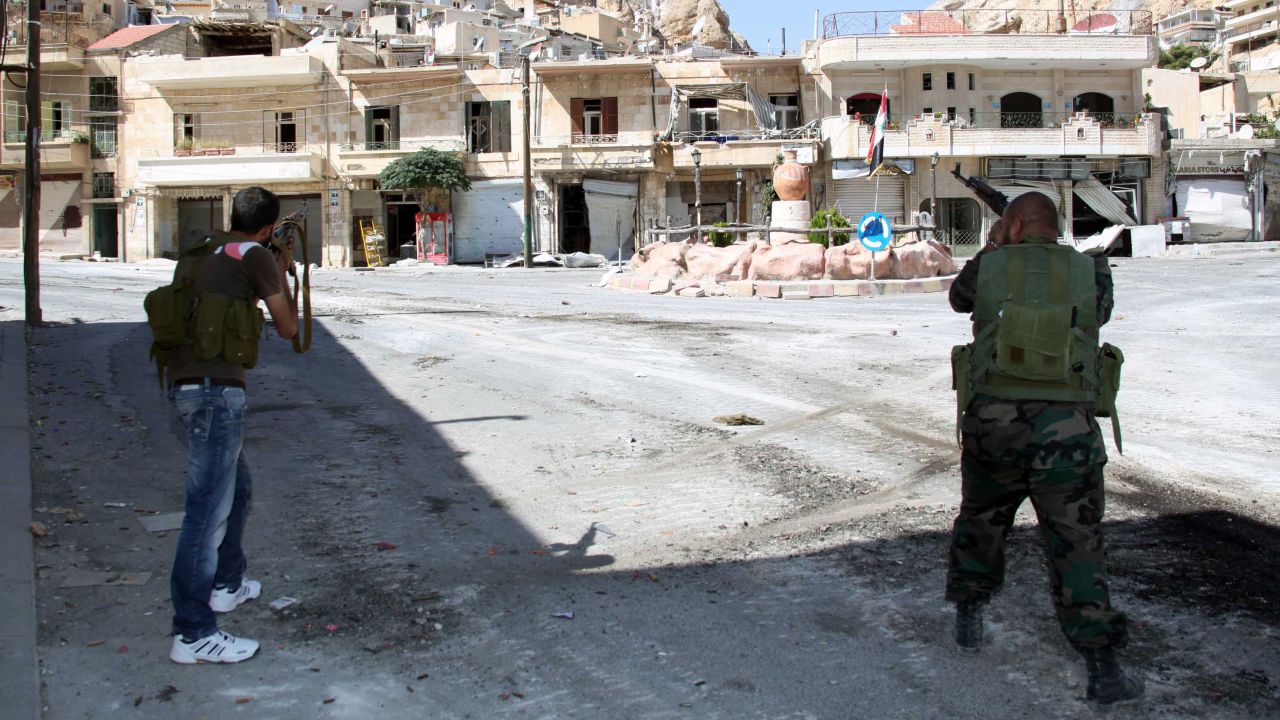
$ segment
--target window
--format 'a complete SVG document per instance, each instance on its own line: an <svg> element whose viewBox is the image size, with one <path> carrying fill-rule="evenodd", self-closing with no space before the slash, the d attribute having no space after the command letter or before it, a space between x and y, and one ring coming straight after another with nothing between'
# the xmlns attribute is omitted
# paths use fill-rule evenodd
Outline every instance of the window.
<svg viewBox="0 0 1280 720"><path fill-rule="evenodd" d="M95 172L92 176L92 199L109 199L115 197L115 174L110 172L102 173Z"/></svg>
<svg viewBox="0 0 1280 720"><path fill-rule="evenodd" d="M698 134L710 134L719 132L718 109L718 100L714 98L693 97L689 99L689 126L690 132Z"/></svg>
<svg viewBox="0 0 1280 720"><path fill-rule="evenodd" d="M969 111L969 124L972 126L976 126L976 109L970 106Z"/></svg>
<svg viewBox="0 0 1280 720"><path fill-rule="evenodd" d="M562 59L572 59L573 55L571 47L567 46L562 46L560 50L560 55Z"/></svg>
<svg viewBox="0 0 1280 720"><path fill-rule="evenodd" d="M97 112L113 112L119 110L118 99L118 82L116 77L89 77L89 89L90 95L89 110Z"/></svg>
<svg viewBox="0 0 1280 720"><path fill-rule="evenodd" d="M956 73L949 70L946 74L946 89L951 90L956 89Z"/></svg>
<svg viewBox="0 0 1280 720"><path fill-rule="evenodd" d="M366 141L365 150L376 150L397 149L399 145L399 106L369 106L365 111Z"/></svg>
<svg viewBox="0 0 1280 720"><path fill-rule="evenodd" d="M782 130L800 127L800 118L797 94L788 94L786 95L770 95L770 101L773 107L775 123L778 129Z"/></svg>
<svg viewBox="0 0 1280 720"><path fill-rule="evenodd" d="M922 111L922 115L929 115L933 113L933 108L931 107L924 107Z"/></svg>
<svg viewBox="0 0 1280 720"><path fill-rule="evenodd" d="M91 148L91 157L98 158L115 157L117 150L117 121L115 117L93 117L90 122Z"/></svg>
<svg viewBox="0 0 1280 720"><path fill-rule="evenodd" d="M953 121L957 118L956 107L952 106L947 107L947 119Z"/></svg>
<svg viewBox="0 0 1280 720"><path fill-rule="evenodd" d="M929 71L922 74L922 91L932 91L932 75Z"/></svg>
<svg viewBox="0 0 1280 720"><path fill-rule="evenodd" d="M511 151L510 102L506 101L467 102L466 115L466 128L468 140L468 151L474 153L506 153Z"/></svg>
<svg viewBox="0 0 1280 720"><path fill-rule="evenodd" d="M976 91L976 82L974 73L968 73L968 91Z"/></svg>
<svg viewBox="0 0 1280 720"><path fill-rule="evenodd" d="M46 139L53 139L67 137L70 132L71 109L68 103L61 101L42 101L41 108L42 136Z"/></svg>
<svg viewBox="0 0 1280 720"><path fill-rule="evenodd" d="M571 98L572 131L573 135L571 142L594 142L615 141L618 133L618 106L616 96L605 98Z"/></svg>
<svg viewBox="0 0 1280 720"><path fill-rule="evenodd" d="M199 140L199 115L194 113L181 113L174 116L174 139L175 147L188 149Z"/></svg>
<svg viewBox="0 0 1280 720"><path fill-rule="evenodd" d="M278 153L296 153L304 142L304 125L302 121L303 113L299 111L266 111L264 115L264 140L265 150Z"/></svg>
<svg viewBox="0 0 1280 720"><path fill-rule="evenodd" d="M21 102L7 99L4 103L4 141L9 142L23 141L26 127L24 106Z"/></svg>

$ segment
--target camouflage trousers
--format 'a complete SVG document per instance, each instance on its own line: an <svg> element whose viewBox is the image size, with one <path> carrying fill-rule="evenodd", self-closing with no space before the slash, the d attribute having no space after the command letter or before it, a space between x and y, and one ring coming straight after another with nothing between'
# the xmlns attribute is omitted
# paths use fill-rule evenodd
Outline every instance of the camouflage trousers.
<svg viewBox="0 0 1280 720"><path fill-rule="evenodd" d="M1082 649L1124 645L1127 640L1127 619L1110 604L1100 523L1104 508L1103 464L1043 469L1013 467L987 462L964 452L961 463L963 500L953 527L946 594L948 601L987 600L1003 586L1005 567L1004 545L1022 500L1031 498L1046 547L1052 592L1061 629L1073 646Z"/></svg>

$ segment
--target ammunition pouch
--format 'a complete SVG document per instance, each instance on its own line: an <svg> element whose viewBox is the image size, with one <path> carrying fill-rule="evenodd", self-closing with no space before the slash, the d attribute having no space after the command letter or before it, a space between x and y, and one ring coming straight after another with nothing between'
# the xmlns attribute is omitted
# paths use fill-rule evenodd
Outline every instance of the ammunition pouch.
<svg viewBox="0 0 1280 720"><path fill-rule="evenodd" d="M971 358L972 349L971 345L958 345L952 347L951 354L952 378L952 388L956 393L957 412L956 419L956 430L957 444L961 443L961 424L963 415L972 399L972 384L970 380Z"/></svg>
<svg viewBox="0 0 1280 720"><path fill-rule="evenodd" d="M1123 453L1120 427L1118 416L1117 398L1121 380L1121 373L1124 357L1120 349L1108 343L1103 343L1099 352L1099 389L1095 412L1096 417L1111 418L1114 439L1118 452Z"/></svg>
<svg viewBox="0 0 1280 720"><path fill-rule="evenodd" d="M199 299L195 313L194 355L197 360L212 360L219 357L228 362L240 364L247 368L254 368L258 355L258 342L266 320L254 299L238 299L216 293L206 292Z"/></svg>

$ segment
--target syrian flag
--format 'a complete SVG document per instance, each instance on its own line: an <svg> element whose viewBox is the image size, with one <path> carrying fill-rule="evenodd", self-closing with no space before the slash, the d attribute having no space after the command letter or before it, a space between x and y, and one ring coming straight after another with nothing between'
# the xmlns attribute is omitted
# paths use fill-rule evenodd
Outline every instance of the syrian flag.
<svg viewBox="0 0 1280 720"><path fill-rule="evenodd" d="M870 146L868 151L867 160L870 169L873 173L882 163L883 157L884 135L886 131L888 122L887 97L887 85L882 95L880 105L872 131Z"/></svg>

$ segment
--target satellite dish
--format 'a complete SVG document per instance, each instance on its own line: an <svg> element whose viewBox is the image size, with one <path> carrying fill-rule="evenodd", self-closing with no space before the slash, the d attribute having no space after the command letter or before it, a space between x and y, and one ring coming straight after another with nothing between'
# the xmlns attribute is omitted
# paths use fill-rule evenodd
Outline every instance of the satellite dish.
<svg viewBox="0 0 1280 720"><path fill-rule="evenodd" d="M1208 65L1208 59L1204 57L1198 57L1194 59L1189 63L1190 67L1197 70L1203 68Z"/></svg>

